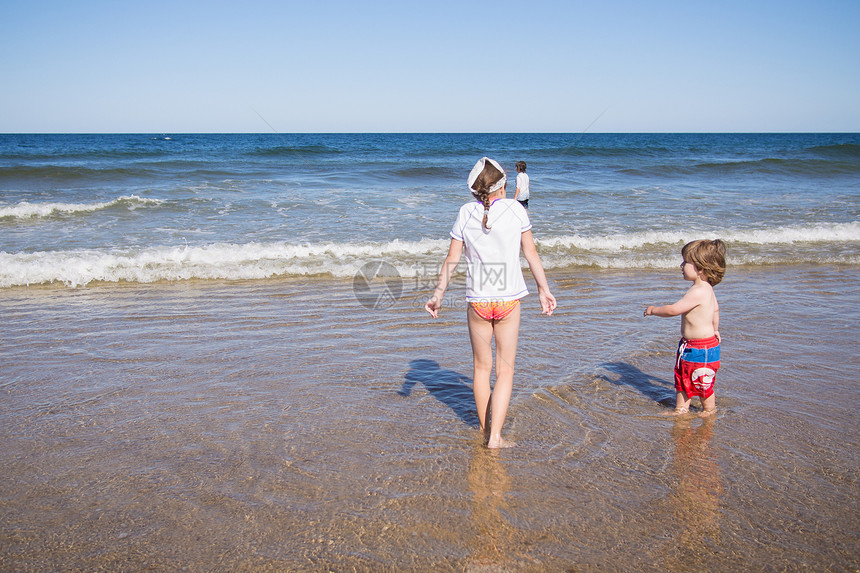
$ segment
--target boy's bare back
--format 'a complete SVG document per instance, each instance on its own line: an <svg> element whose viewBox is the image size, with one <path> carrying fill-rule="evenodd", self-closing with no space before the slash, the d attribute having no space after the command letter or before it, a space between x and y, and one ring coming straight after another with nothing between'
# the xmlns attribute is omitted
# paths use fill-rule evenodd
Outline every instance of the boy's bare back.
<svg viewBox="0 0 860 573"><path fill-rule="evenodd" d="M689 298L689 303L695 305L686 312L682 313L681 335L688 340L709 338L718 334L718 318L719 306L712 286L705 281L697 282L687 292L679 303Z"/></svg>

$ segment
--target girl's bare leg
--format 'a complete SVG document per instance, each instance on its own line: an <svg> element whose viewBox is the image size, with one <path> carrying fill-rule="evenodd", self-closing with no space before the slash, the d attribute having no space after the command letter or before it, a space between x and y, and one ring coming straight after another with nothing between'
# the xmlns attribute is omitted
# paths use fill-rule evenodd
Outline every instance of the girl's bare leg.
<svg viewBox="0 0 860 573"><path fill-rule="evenodd" d="M469 303L467 311L467 317L469 332L473 353L473 390L477 411L482 433L489 438L489 431L488 418L490 414L490 400L491 396L490 379L493 361L493 356L491 342L493 335L493 324L477 315Z"/></svg>
<svg viewBox="0 0 860 573"><path fill-rule="evenodd" d="M509 405L512 393L514 366L516 356L521 312L519 304L508 316L494 324L494 332L496 343L496 380L491 399L491 420L488 447L494 448L514 447L515 443L502 439L501 432Z"/></svg>

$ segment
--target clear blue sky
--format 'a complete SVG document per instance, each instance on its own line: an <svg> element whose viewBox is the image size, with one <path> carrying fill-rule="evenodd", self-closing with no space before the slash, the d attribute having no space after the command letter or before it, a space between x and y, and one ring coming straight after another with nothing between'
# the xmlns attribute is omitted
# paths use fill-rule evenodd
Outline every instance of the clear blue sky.
<svg viewBox="0 0 860 573"><path fill-rule="evenodd" d="M860 131L860 1L679 0L483 2L435 0L423 2L329 1L82 1L0 0L0 132L363 132L605 132Z"/></svg>

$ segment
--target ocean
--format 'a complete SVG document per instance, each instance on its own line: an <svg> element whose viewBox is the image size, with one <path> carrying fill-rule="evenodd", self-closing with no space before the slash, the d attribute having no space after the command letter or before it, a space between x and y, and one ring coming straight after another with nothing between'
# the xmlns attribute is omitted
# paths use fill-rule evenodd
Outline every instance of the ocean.
<svg viewBox="0 0 860 573"><path fill-rule="evenodd" d="M0 311L3 317L0 371L0 486L0 570L487 571L746 571L856 571L860 566L860 448L856 408L860 299L860 134L269 134L0 135ZM439 320L430 320L422 307L432 291L458 208L470 199L465 177L484 154L499 161L513 178L515 161L526 160L531 181L530 216L536 243L559 307L552 317L541 316L535 293L525 299L513 395L504 433L520 446L500 453L485 450L476 430L462 273L449 289ZM671 377L680 319L642 318L644 306L677 301L687 287L679 271L681 245L692 239L720 237L728 244L728 271L715 290L720 301L724 359L716 383L718 415L708 420L662 417L675 401Z"/></svg>
<svg viewBox="0 0 860 573"><path fill-rule="evenodd" d="M858 190L860 139L857 135L442 135L268 135L0 135L0 251L0 288L40 284L146 283L196 279L256 279L317 275L351 278L360 262L379 256L393 265L404 278L422 273L426 264L437 264L458 206L472 198L464 184L471 165L484 154L497 159L513 174L516 160L526 160L536 195L531 209L536 235L547 268L671 268L676 264L678 245L690 237L719 236L730 242L732 263L759 265L814 263L858 264Z"/></svg>

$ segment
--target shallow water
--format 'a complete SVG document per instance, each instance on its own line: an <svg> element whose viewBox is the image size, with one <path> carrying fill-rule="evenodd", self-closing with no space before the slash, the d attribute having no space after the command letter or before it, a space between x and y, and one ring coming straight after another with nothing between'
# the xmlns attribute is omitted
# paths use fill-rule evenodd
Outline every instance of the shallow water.
<svg viewBox="0 0 860 573"><path fill-rule="evenodd" d="M723 363L716 386L719 415L712 420L662 418L675 397L670 378L679 321L640 316L645 305L672 302L686 287L676 271L552 271L549 278L561 306L553 317L540 316L534 294L525 301L513 401L504 433L520 446L494 453L480 445L471 393L471 357L462 309L446 309L434 322L420 308L428 292L409 284L391 308L370 309L358 302L351 281L325 279L101 285L80 289L49 287L0 290L3 325L0 389L0 487L0 570L435 570L713 571L784 570L855 571L859 566L857 382L849 375L856 367L859 271L847 266L733 267L717 290L722 313Z"/></svg>

